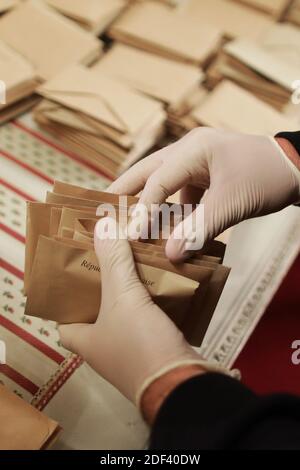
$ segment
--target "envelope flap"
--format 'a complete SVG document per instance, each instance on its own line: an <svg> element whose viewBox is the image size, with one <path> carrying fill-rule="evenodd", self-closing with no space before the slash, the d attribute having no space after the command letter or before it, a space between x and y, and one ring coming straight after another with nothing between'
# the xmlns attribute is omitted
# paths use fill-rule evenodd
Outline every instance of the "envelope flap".
<svg viewBox="0 0 300 470"><path fill-rule="evenodd" d="M98 74L79 65L75 65L66 69L61 73L40 87L38 91L41 95L73 109L81 112L118 130L122 133L126 133L135 134L157 112L161 109L161 106L153 100L132 91L118 82L110 78Z"/></svg>

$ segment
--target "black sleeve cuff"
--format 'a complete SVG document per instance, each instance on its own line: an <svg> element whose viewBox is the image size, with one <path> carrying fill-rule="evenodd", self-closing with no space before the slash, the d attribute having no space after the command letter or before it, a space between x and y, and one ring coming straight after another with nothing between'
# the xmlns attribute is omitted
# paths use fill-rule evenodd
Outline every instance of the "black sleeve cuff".
<svg viewBox="0 0 300 470"><path fill-rule="evenodd" d="M208 373L189 380L177 387L164 402L159 412L152 430L150 445L151 450L191 450L202 449L206 450L227 449L268 449L272 448L291 449L300 449L300 402L298 398L286 395L275 395L260 397L256 395L238 381L221 374Z"/></svg>

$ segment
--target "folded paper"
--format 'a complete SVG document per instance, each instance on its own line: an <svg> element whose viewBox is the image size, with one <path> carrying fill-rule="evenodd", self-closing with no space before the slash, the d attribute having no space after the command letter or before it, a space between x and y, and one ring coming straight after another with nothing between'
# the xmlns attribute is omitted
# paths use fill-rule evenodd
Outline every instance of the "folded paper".
<svg viewBox="0 0 300 470"><path fill-rule="evenodd" d="M0 450L39 450L49 448L58 435L60 429L57 423L49 418L27 403L15 394L11 392L4 386L0 384Z"/></svg>
<svg viewBox="0 0 300 470"><path fill-rule="evenodd" d="M0 18L0 40L2 40L15 50L31 63L39 77L44 80L50 78L66 66L76 63L80 63L89 64L99 57L102 49L102 45L101 41L52 9L42 2L35 0L29 0L24 2Z"/></svg>

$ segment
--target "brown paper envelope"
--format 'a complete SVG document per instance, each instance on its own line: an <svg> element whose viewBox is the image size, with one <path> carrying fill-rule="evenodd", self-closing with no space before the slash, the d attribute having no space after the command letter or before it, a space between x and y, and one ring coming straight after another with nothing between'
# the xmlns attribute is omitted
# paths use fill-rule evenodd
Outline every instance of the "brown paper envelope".
<svg viewBox="0 0 300 470"><path fill-rule="evenodd" d="M165 259L152 257L147 249L141 247L139 242L130 242L136 261L156 267L165 270L182 274L200 282L200 286L195 292L191 306L188 313L184 317L184 321L180 323L180 327L186 338L193 346L200 346L225 285L230 272L230 268L214 264L213 268L208 268L213 270L212 275L208 277L207 266L200 267L202 263L198 260L194 260L195 264L199 263L200 272L197 267L192 267L188 264L191 260L179 266L175 266ZM87 240L84 242L69 240L59 240L73 247L88 250L93 249L91 242Z"/></svg>
<svg viewBox="0 0 300 470"><path fill-rule="evenodd" d="M130 8L114 23L109 32L110 36L128 44L132 44L158 53L200 65L206 62L219 46L221 37L219 29L212 25L202 24L199 28L199 20L190 17L188 22L182 15L173 13L168 7L154 2L137 3Z"/></svg>
<svg viewBox="0 0 300 470"><path fill-rule="evenodd" d="M24 293L26 294L30 279L31 271L36 248L39 236L42 235L49 236L52 231L50 230L51 216L51 212L52 208L62 208L62 206L57 204L51 204L35 202L27 202L26 232L25 259L24 282ZM86 211L89 211L89 208L85 208ZM78 209L83 209L80 207L75 207Z"/></svg>
<svg viewBox="0 0 300 470"><path fill-rule="evenodd" d="M185 318L182 328L185 332L186 337L189 338L190 343L195 346L201 345L205 334L210 323L214 312L216 308L230 273L230 268L220 265L214 270L207 287L205 294L202 298L202 302L201 305L199 301L195 296L194 298L190 313Z"/></svg>
<svg viewBox="0 0 300 470"><path fill-rule="evenodd" d="M94 65L92 69L99 74L104 74L119 80L131 87L163 102L167 105L179 106L183 104L188 98L197 89L204 78L204 74L198 67L191 65L177 62L118 43Z"/></svg>
<svg viewBox="0 0 300 470"><path fill-rule="evenodd" d="M259 44L244 40L236 40L227 44L224 49L226 53L249 67L270 80L278 84L288 91L292 92L292 85L295 80L295 78L299 73L299 66L286 63L274 56L271 56L269 52L264 50Z"/></svg>
<svg viewBox="0 0 300 470"><path fill-rule="evenodd" d="M69 133L67 128L55 126L52 125L47 122L40 120L40 115L37 119L35 115L35 118L40 128L54 136L58 140L66 145L68 149L72 151L79 156L85 161L104 174L104 176L109 178L114 179L119 175L122 170L122 165L115 163L102 154L101 151L96 151L83 145L81 141L75 138L78 136L73 132Z"/></svg>
<svg viewBox="0 0 300 470"><path fill-rule="evenodd" d="M38 450L48 448L53 441L55 440L60 429L57 423L49 418L27 403L15 394L11 392L4 386L0 384L0 450Z"/></svg>
<svg viewBox="0 0 300 470"><path fill-rule="evenodd" d="M259 98L280 111L282 111L290 99L291 93L276 84L275 83L250 69L245 66L243 71L239 71L241 63L234 61L228 56L225 62L217 65L218 73L221 73L223 77L227 78L246 89Z"/></svg>
<svg viewBox="0 0 300 470"><path fill-rule="evenodd" d="M28 202L27 205L26 232L25 259L24 282L24 292L26 293L29 285L30 277L37 244L39 236L42 235L48 236L50 229L51 205L46 205L42 203Z"/></svg>
<svg viewBox="0 0 300 470"><path fill-rule="evenodd" d="M54 127L58 127L57 132L62 125L62 127L64 132L72 133L72 131L79 135L82 140L84 135L90 139L97 137L100 141L100 138L112 141L119 145L123 149L131 149L134 143L133 137L123 133L111 127L108 127L106 124L89 117L82 112L76 111L66 107L64 105L44 99L34 111L34 118L39 123L45 123Z"/></svg>
<svg viewBox="0 0 300 470"><path fill-rule="evenodd" d="M97 121L104 123L108 126L118 130L120 132L126 134L134 135L141 131L146 124L150 121L155 114L161 111L162 107L158 102L135 92L117 81L105 76L101 76L90 69L87 69L80 65L76 65L67 68L43 85L38 88L38 92L45 97L72 109L83 113Z"/></svg>
<svg viewBox="0 0 300 470"><path fill-rule="evenodd" d="M204 103L195 109L192 114L198 124L218 128L222 128L226 130L258 135L276 135L281 129L285 129L289 131L296 131L299 127L298 122L288 118L257 98L247 91L231 82L224 79L208 96ZM228 110L226 113L220 113L220 109Z"/></svg>
<svg viewBox="0 0 300 470"><path fill-rule="evenodd" d="M100 269L94 251L74 247L70 245L72 241L68 241L68 244L44 237L40 237L33 268L31 284L29 288L26 309L26 315L40 316L63 323L84 322L90 323L95 321L99 311L101 295L100 282ZM181 323L199 283L176 273L137 263L137 267L142 282L146 285L154 299L177 323ZM204 268L206 277L211 277L211 270ZM39 285L38 294L35 288L37 281ZM67 294L72 291L72 295Z"/></svg>
<svg viewBox="0 0 300 470"><path fill-rule="evenodd" d="M43 79L48 79L59 72L60 70L68 65L76 63L89 63L99 57L102 47L102 43L90 34L84 31L71 21L57 13L42 2L34 0L30 0L22 3L2 18L0 24L0 38L30 61L35 68L38 75ZM18 30L18 34L14 33Z"/></svg>

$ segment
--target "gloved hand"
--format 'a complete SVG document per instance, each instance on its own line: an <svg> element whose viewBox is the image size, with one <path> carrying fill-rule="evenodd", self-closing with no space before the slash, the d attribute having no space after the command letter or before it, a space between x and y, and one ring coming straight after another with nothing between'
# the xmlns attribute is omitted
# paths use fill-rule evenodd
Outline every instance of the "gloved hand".
<svg viewBox="0 0 300 470"><path fill-rule="evenodd" d="M233 133L209 128L197 128L177 142L149 156L132 167L109 187L108 191L120 194L134 195L142 190L140 202L147 205L164 202L169 196L181 189L181 203L199 203L201 199L204 204L204 241L214 238L228 228L247 218L265 215L282 209L287 206L300 200L300 172L285 154L274 138ZM177 262L190 256L190 243L188 237L178 240L173 233L166 244L166 254L172 261ZM184 234L192 233L192 215L185 222Z"/></svg>
<svg viewBox="0 0 300 470"><path fill-rule="evenodd" d="M104 218L99 221L95 230L95 249L101 267L102 295L102 301L99 315L95 324L83 324L61 325L59 329L62 343L68 349L80 355L104 378L116 387L130 400L137 403L142 393L150 383L168 371L183 365L194 364L204 364L200 357L186 341L175 325L157 305L152 301L148 292L139 279L136 271L130 246L126 239L99 239L98 234L105 234L104 225L113 220Z"/></svg>

